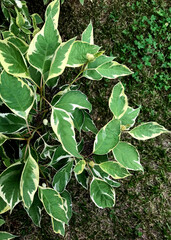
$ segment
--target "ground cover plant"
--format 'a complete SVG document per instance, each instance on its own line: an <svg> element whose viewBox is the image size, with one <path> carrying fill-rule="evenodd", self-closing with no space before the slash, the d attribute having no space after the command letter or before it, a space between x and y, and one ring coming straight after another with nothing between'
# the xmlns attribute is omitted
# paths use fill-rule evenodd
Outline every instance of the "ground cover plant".
<svg viewBox="0 0 171 240"><path fill-rule="evenodd" d="M36 193L35 196L36 200L40 203L40 199L45 206L45 199L43 194L41 196L41 191L43 192L45 189L53 191L57 190L57 192L62 192L61 195L64 202L67 201L67 197L64 195L68 192L63 191L63 187L64 186L60 186L58 176L63 177L67 179L66 184L70 178L70 168L72 168L71 164L75 165L74 171L75 173L76 179L84 185L84 187L87 187L85 179L83 181L78 179L80 175L85 171L93 175L93 179L91 182L91 186L90 188L92 200L99 206L102 207L108 206L113 206L114 202L114 192L110 185L117 187L119 184L112 180L109 176L111 176L115 179L123 177L129 174L127 169L142 170L142 167L139 161L138 154L134 147L124 142L120 142L118 144L118 139L120 135L120 127L118 127L120 124L120 120L122 125L121 130L123 131L127 129L134 123L134 118L139 114L139 108L134 110L130 107L128 107L128 103L127 98L124 92L124 88L121 82L117 83L114 87L110 98L109 105L115 119L113 119L108 123L97 133L97 130L94 125L89 116L87 111L83 110L84 108L90 111L91 110L90 103L85 96L84 101L79 105L79 100L85 95L79 95L81 93L77 90L77 86L64 86L53 98L49 95L48 91L48 87L54 86L58 80L54 78L52 82L47 78L50 82L46 88L47 93L46 97L42 87L41 90L41 78L39 75L35 81L35 82L38 85L36 90L28 79L27 81L28 76L26 78L20 75L23 79L18 81L23 81L23 86L28 86L25 84L29 84L28 89L33 87L30 91L34 91L36 96L35 98L37 103L37 106L31 109L29 119L25 123L21 120L19 129L12 130L12 132L7 132L3 130L1 133L7 135L7 137L12 138L20 138L23 132L14 136L13 135L17 130L21 131L22 126L25 127L29 127L28 132L25 140L27 144L25 148L24 145L23 139L17 139L22 141L18 145L20 152L20 157L23 161L23 165L18 160L17 165L22 165L22 168L20 173L21 177L24 175L24 171L29 161L36 164L34 160L39 161L39 165L41 174L40 183L46 182L47 185L43 184L43 188L39 187L39 199L37 198ZM82 152L80 156L76 155L76 160L72 155L79 154L76 148L71 147L71 144L67 144L68 138L69 140L69 135L67 136L67 140L60 140L63 138L62 133L58 133L57 129L55 129L56 136L52 130L55 124L53 123L55 118L51 117L51 127L49 124L50 120L49 119L50 116L57 115L58 120L61 116L56 112L60 112L66 115L64 117L69 119L68 123L72 123L71 117L73 120L74 126L80 133L81 127L85 131L90 130L96 134L96 140L94 144L94 158L93 160L92 155L86 156ZM116 69L122 70L122 72L119 72L120 76L125 75L132 73L129 69L122 65L114 64L113 57L106 57L103 52L97 51L99 55L96 55L96 51L92 53L89 48L88 50L84 55L84 60L80 60L83 67L77 77L73 81L74 84L83 73L84 77L92 79L100 80L100 78L104 76L107 78L113 78L118 76L118 73L116 75ZM132 162L128 167L129 162L124 164L128 165L123 170L124 162L124 157L119 160L119 157L117 157L117 151L121 151L117 147L124 148L129 148L130 152L136 156L136 163ZM73 46L78 44L84 44L90 47L92 44L92 24L90 24L82 36L82 40L86 41L91 44L87 44L76 41L74 42L72 47L71 47L68 59L74 48ZM115 127L118 131L117 135L115 139L115 143L109 143L113 146L107 146L106 142L111 135L111 127ZM111 68L111 72L105 72L106 68L102 69L104 71L101 71L101 67L97 65L97 71L93 64L99 64L98 60L99 61L103 59L108 59L109 62L103 64ZM61 219L59 219L55 216L54 220L51 221L56 223L53 226L55 231L64 234L63 232L64 224L59 230L59 226L61 223ZM22 117L23 119L27 120L26 116L21 115L24 111L19 110L21 114L19 114L17 109L10 107L7 103L10 101L5 102L6 97L2 97L3 103L4 101L9 108L16 114L17 113L16 119L19 120L18 116ZM14 79L18 80L18 74L22 74L19 72L15 73L7 72L9 73L2 72L1 79L5 78L7 75L9 79ZM151 130L157 126L158 130L159 128L158 134L167 130L161 126L153 123L148 124ZM9 169L16 166L16 165L9 166L12 163L16 162L15 158L12 158L12 162L9 163L9 158L3 158L6 165ZM98 155L100 156L108 153L113 148L113 154L118 162L114 162L113 159L112 154L109 153L107 157L106 155L101 159ZM104 197L101 191L102 191L100 185L103 184L103 191L107 187L106 192L110 198L102 198ZM32 148L34 144L34 148L41 154L39 158ZM113 98L118 101L121 105L119 108L113 101ZM9 118L8 122L14 120L10 119L10 114L14 119L14 115L11 113L5 116ZM50 167L50 172L47 171L47 166L51 166L58 172L56 173ZM131 116L131 119L128 119L127 114L132 111L134 116ZM135 133L137 130L135 127L135 130L131 130L130 133L136 138ZM48 72L43 72L42 83L46 78L46 73ZM72 100L67 102L67 99L70 94L74 94L71 99ZM69 166L68 176L64 176L63 168L67 172ZM82 118L80 112L83 112L84 116L84 122L79 120ZM67 207L64 203L66 209L65 210L65 214L70 208L69 203ZM110 164L115 165L115 169L111 172L109 172L113 169L108 167L112 165ZM53 185L54 189L45 188L45 186L50 186ZM41 125L37 129L31 128L36 126L36 124ZM149 138L153 137L153 133L150 135L145 137L145 138ZM33 61L35 60L29 60L29 54L27 55L28 62ZM74 111L76 107L77 109L75 115L73 111L73 105L74 107ZM98 149L98 144L103 144L104 147L99 147ZM41 108L43 113L42 117L39 111ZM52 163L53 159L56 162L54 167ZM46 135L48 124L50 129ZM45 208L49 214L53 219L53 217L49 211ZM139 135L138 138L144 138L144 136ZM19 181L20 188L22 185L20 179ZM25 204L26 203L24 199L23 194L22 199ZM5 115L1 115L4 116L0 119L3 121ZM78 133L77 139L81 140ZM59 143L61 143L64 149L61 150L61 145ZM119 176L116 174L124 174L126 175ZM38 211L41 207L41 204L37 208ZM49 105L49 101L52 99L51 105ZM142 124L140 128L148 125L144 125ZM99 189L99 193L96 194L97 189ZM28 211L28 207L25 205L26 210ZM50 106L55 106L55 110ZM51 107L53 114L50 113ZM99 198L99 194L101 195L102 199ZM34 43L33 39L30 45ZM6 68L5 67L2 62L2 67ZM73 128L71 136L75 136L73 135ZM55 145L58 140L58 145L58 146ZM82 142L78 146L79 148L81 146ZM30 208L30 209L30 217L32 214ZM78 60L76 56L74 60ZM126 119L126 123L123 122L125 121L124 116ZM53 182L52 179L53 174L54 175ZM61 131L65 128L61 128L60 127ZM4 142L7 139L5 136ZM60 157L66 160L65 162ZM20 196L17 202L20 201ZM14 74L13 78L10 76ZM78 94L78 98L75 98L76 96ZM105 136L107 132L107 139ZM19 155L18 152L14 154ZM120 161L121 165L117 163ZM45 169L43 166L45 162ZM62 168L64 163L66 165ZM5 202L7 201L3 196ZM5 42L2 40L2 44ZM74 64L78 64L76 61ZM60 79L58 85L60 85ZM43 136L39 136L40 133ZM56 147L59 150L56 151ZM49 157L49 163L47 160ZM108 157L111 161L108 161ZM104 160L104 163L100 162ZM58 187L62 187L62 191L60 188ZM5 174L2 173L3 177ZM61 48L64 46L62 44ZM24 95L22 93L22 98ZM69 129L71 128L69 124ZM113 140L114 135L112 135ZM47 180L42 180L45 178ZM32 49L30 46L29 49ZM4 136L3 134L2 141ZM9 141L8 140L4 145ZM87 67L91 67L87 69ZM61 124L59 120L59 124ZM57 157L55 155L56 152ZM106 163L108 163L106 167ZM58 152L62 151L62 155L61 152ZM99 176L101 179L100 181ZM102 63L103 68L104 67ZM74 100L74 102L71 101ZM75 139L74 142L75 145ZM107 149L104 148L107 147ZM119 169L116 168L119 167ZM28 191L28 189L25 190ZM34 216L31 217L34 218ZM45 25L46 27L46 22ZM75 52L74 55L75 57ZM67 62L68 63L69 59ZM40 63L35 63L38 64ZM37 185L36 188L37 190Z"/></svg>

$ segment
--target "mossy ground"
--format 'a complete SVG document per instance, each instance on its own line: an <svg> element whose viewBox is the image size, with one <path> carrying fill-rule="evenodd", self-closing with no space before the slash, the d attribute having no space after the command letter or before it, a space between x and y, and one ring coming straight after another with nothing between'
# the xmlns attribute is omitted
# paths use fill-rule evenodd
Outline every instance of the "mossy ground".
<svg viewBox="0 0 171 240"><path fill-rule="evenodd" d="M6 223L2 228L21 237L18 239L51 240L55 239L78 240L94 239L99 240L130 240L134 239L138 240L142 239L149 240L154 239L158 240L165 239L169 239L170 234L169 209L169 188L170 182L169 167L169 148L170 136L167 134L145 142L139 142L132 139L132 143L137 146L141 156L141 162L144 167L145 174L135 172L132 176L122 181L122 186L116 190L116 206L112 209L98 209L90 200L89 193L76 183L73 178L68 187L72 195L73 203L73 215L70 222L70 226L66 228L66 236L63 238L53 233L51 226L50 218L43 212L41 229L35 228L20 204L11 215L5 213ZM129 45L135 41L135 33L130 30L134 20L138 20L141 16L145 16L149 17L153 14L154 8L163 9L167 12L169 11L169 1L150 1L101 0L94 0L93 3L86 1L84 6L80 5L78 0L66 0L61 10L59 29L63 40L67 40L75 36L79 36L92 18L94 29L95 43L102 46L102 49L106 49L106 54L111 54L117 57L116 61L123 63L137 72L135 59L141 57L139 52L132 62L126 61L129 54L123 52L121 47L125 44ZM140 116L138 121L156 121L169 129L169 106L168 91L164 88L156 88L157 83L152 78L156 67L156 59L154 58L150 67L144 67L143 71L139 71L140 79L136 81L138 79L131 77L125 77L121 79L125 85L130 105L134 107L141 105L142 107ZM93 118L99 128L112 117L108 108L108 101L113 85L118 81L114 80L109 81L104 79L99 82L95 82L82 79L81 83L81 87L88 96L93 105ZM35 3L28 3L31 11L41 13L43 9L37 1L37 9L33 7ZM158 40L154 37L155 41L160 41L163 46L161 50L166 55L166 50L167 40ZM71 79L76 71L72 73L66 70L65 79L71 83ZM138 29L139 35L144 35L144 30L140 25ZM132 6L137 4L139 1L140 7L133 10ZM124 35L123 30L128 30L128 35ZM157 65L157 72L161 68Z"/></svg>

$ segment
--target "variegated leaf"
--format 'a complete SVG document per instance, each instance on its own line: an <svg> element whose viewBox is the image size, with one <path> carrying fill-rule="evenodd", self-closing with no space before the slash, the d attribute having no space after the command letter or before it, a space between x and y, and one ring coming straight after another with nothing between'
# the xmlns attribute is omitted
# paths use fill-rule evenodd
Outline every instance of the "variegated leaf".
<svg viewBox="0 0 171 240"><path fill-rule="evenodd" d="M121 128L122 130L126 130L127 128L127 130L133 126L136 120L137 116L138 116L140 111L140 107L135 109L132 109L134 108L128 106L127 110L126 111L122 117L120 118L121 124Z"/></svg>
<svg viewBox="0 0 171 240"><path fill-rule="evenodd" d="M27 55L28 60L31 65L37 69L44 75L44 79L46 80L48 76L49 71L51 62L56 49L60 45L61 41L61 38L58 32L55 28L51 15L50 13L44 25L41 30L37 33L30 43Z"/></svg>
<svg viewBox="0 0 171 240"><path fill-rule="evenodd" d="M122 167L119 163L112 161L107 161L109 162L104 162L100 164L99 165L102 170L108 174L114 179L118 179L125 178L131 175L130 174L124 167Z"/></svg>
<svg viewBox="0 0 171 240"><path fill-rule="evenodd" d="M117 78L121 76L124 76L129 75L133 73L129 68L124 65L118 63L113 61L114 62L108 62L101 65L97 68L97 72L101 75L106 78L113 79Z"/></svg>
<svg viewBox="0 0 171 240"><path fill-rule="evenodd" d="M0 146L4 144L3 143L8 139L8 137L0 133Z"/></svg>
<svg viewBox="0 0 171 240"><path fill-rule="evenodd" d="M65 223L61 221L55 219L51 217L52 227L54 232L63 236L64 238L65 232Z"/></svg>
<svg viewBox="0 0 171 240"><path fill-rule="evenodd" d="M100 74L97 70L97 68L104 64L105 63L111 62L114 58L115 57L109 57L105 55L102 55L98 57L94 60L96 61L89 62L86 69L83 74L83 76L91 80L101 80L103 77L104 76Z"/></svg>
<svg viewBox="0 0 171 240"><path fill-rule="evenodd" d="M49 72L49 76L48 77L47 82L51 79L56 77L62 74L65 69L68 59L72 46L76 38L73 38L68 41L60 44L60 45L57 49L52 60Z"/></svg>
<svg viewBox="0 0 171 240"><path fill-rule="evenodd" d="M141 164L140 163L140 157L138 152L136 148L130 144L126 142L121 142L123 141L119 142L117 146L113 149L113 153L114 157L121 165L127 169L132 170L139 170L143 171L143 168Z"/></svg>
<svg viewBox="0 0 171 240"><path fill-rule="evenodd" d="M84 160L80 160L76 165L74 169L74 172L78 175L82 173L86 165L86 161Z"/></svg>
<svg viewBox="0 0 171 240"><path fill-rule="evenodd" d="M13 133L17 132L27 127L26 124L25 120L24 119L19 117L14 114L10 113L1 113L0 116L0 133L10 134Z"/></svg>
<svg viewBox="0 0 171 240"><path fill-rule="evenodd" d="M113 207L115 204L115 192L113 188L107 183L103 180L98 178L93 178L91 183L90 186L90 196L92 200L95 204L96 206L100 208Z"/></svg>
<svg viewBox="0 0 171 240"><path fill-rule="evenodd" d="M71 159L69 162L56 173L53 179L53 183L52 184L54 189L59 192L63 192L67 185L70 180L72 171L73 164L73 160Z"/></svg>
<svg viewBox="0 0 171 240"><path fill-rule="evenodd" d="M107 153L109 152L118 144L120 136L120 122L118 119L114 119L109 122L102 128L100 130L97 134L95 140L93 149L93 153L98 155L102 155Z"/></svg>
<svg viewBox="0 0 171 240"><path fill-rule="evenodd" d="M62 146L65 151L78 158L82 158L78 151L77 146L77 144L75 138L74 125L72 120L70 116L65 110L53 107L52 109L51 120L51 125L53 130L57 136L58 139Z"/></svg>
<svg viewBox="0 0 171 240"><path fill-rule="evenodd" d="M82 128L83 127L84 119L84 115L82 111L78 108L76 108L72 114L72 119L75 127L80 133Z"/></svg>
<svg viewBox="0 0 171 240"><path fill-rule="evenodd" d="M0 96L3 101L7 106L13 112L17 115L25 119L27 119L29 113L33 105L34 101L34 94L30 87L22 80L9 74L4 71L1 73L0 82Z"/></svg>
<svg viewBox="0 0 171 240"><path fill-rule="evenodd" d="M92 45L88 43L80 41L75 41L72 47L71 52L70 52L68 61L67 66L72 67L79 67L83 65L88 62L87 55L87 54L91 54L93 55L98 52L98 50L101 48L96 45Z"/></svg>
<svg viewBox="0 0 171 240"><path fill-rule="evenodd" d="M60 147L57 147L52 157L52 159L50 163L49 164L50 166L54 166L61 160L71 157L71 156L68 152L64 151L64 148L63 150L62 145L58 146Z"/></svg>
<svg viewBox="0 0 171 240"><path fill-rule="evenodd" d="M146 122L148 123L143 123L140 125L134 128L130 131L129 132L129 133L132 137L137 139L140 140L146 140L159 136L160 134L170 132L167 129L155 122Z"/></svg>
<svg viewBox="0 0 171 240"><path fill-rule="evenodd" d="M84 42L91 43L89 44L94 44L93 30L93 26L91 20L89 24L82 34L81 40Z"/></svg>
<svg viewBox="0 0 171 240"><path fill-rule="evenodd" d="M64 94L58 101L54 106L54 107L58 108L63 109L69 113L73 113L76 108L83 109L88 109L91 113L92 107L92 106L90 102L88 101L87 96L80 91L76 91L72 90Z"/></svg>
<svg viewBox="0 0 171 240"><path fill-rule="evenodd" d="M10 206L1 198L3 197L0 197L0 214L2 214L10 210Z"/></svg>
<svg viewBox="0 0 171 240"><path fill-rule="evenodd" d="M14 35L15 36L9 37L8 36L7 41L12 43L14 45L20 50L23 55L27 52L29 46L28 45L24 40L19 38Z"/></svg>
<svg viewBox="0 0 171 240"><path fill-rule="evenodd" d="M0 40L0 62L6 72L14 76L18 77L29 78L29 75L27 67L26 62L19 49L12 43L6 39L4 40Z"/></svg>
<svg viewBox="0 0 171 240"><path fill-rule="evenodd" d="M18 162L18 163L13 164L0 174L0 197L9 205L11 210L21 201L20 192L20 179L23 167L23 164L22 164Z"/></svg>
<svg viewBox="0 0 171 240"><path fill-rule="evenodd" d="M45 14L45 20L47 21L49 15L51 15L51 17L52 17L55 28L56 30L58 26L58 22L60 10L60 0L55 0L51 2L47 7Z"/></svg>
<svg viewBox="0 0 171 240"><path fill-rule="evenodd" d="M9 232L0 231L0 239L3 240L9 240L17 237L18 236L8 233Z"/></svg>
<svg viewBox="0 0 171 240"><path fill-rule="evenodd" d="M82 130L86 132L89 131L94 132L92 133L97 134L98 131L90 115L85 111L83 111L84 117L84 121L82 126Z"/></svg>
<svg viewBox="0 0 171 240"><path fill-rule="evenodd" d="M25 206L28 208L31 206L34 198L34 196L37 190L39 182L39 167L37 163L32 156L30 152L29 155L25 163L24 169L23 169L21 177L20 186L20 190L21 196Z"/></svg>
<svg viewBox="0 0 171 240"><path fill-rule="evenodd" d="M39 199L41 200L46 211L51 217L58 221L61 221L67 224L68 222L67 213L64 207L64 203L63 199L57 191L53 189L49 188L44 188L39 186Z"/></svg>
<svg viewBox="0 0 171 240"><path fill-rule="evenodd" d="M86 170L82 170L84 171L82 173L78 175L75 173L75 177L78 182L83 188L88 189L89 180L89 176Z"/></svg>
<svg viewBox="0 0 171 240"><path fill-rule="evenodd" d="M109 99L109 107L113 114L114 114L115 118L119 119L123 116L126 111L128 107L128 102L127 97L124 92L124 87L121 82L118 82L113 88L112 93Z"/></svg>
<svg viewBox="0 0 171 240"><path fill-rule="evenodd" d="M64 190L61 194L62 199L63 197L64 202L64 206L66 210L68 219L68 223L70 219L71 219L72 215L72 201L70 193L66 190Z"/></svg>

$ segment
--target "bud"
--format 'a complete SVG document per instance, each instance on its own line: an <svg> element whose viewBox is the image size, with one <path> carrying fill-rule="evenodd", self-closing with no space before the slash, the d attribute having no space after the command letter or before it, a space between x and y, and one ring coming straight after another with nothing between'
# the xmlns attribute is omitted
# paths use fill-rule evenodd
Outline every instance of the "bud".
<svg viewBox="0 0 171 240"><path fill-rule="evenodd" d="M43 124L46 126L48 124L48 120L47 119L43 119Z"/></svg>
<svg viewBox="0 0 171 240"><path fill-rule="evenodd" d="M92 168L94 167L95 163L92 161L90 161L89 164Z"/></svg>
<svg viewBox="0 0 171 240"><path fill-rule="evenodd" d="M42 183L42 187L45 188L46 188L46 183Z"/></svg>
<svg viewBox="0 0 171 240"><path fill-rule="evenodd" d="M86 56L87 60L90 62L94 61L95 60L95 56L92 54L87 53Z"/></svg>
<svg viewBox="0 0 171 240"><path fill-rule="evenodd" d="M121 131L127 130L125 129L127 128L123 125L121 125Z"/></svg>

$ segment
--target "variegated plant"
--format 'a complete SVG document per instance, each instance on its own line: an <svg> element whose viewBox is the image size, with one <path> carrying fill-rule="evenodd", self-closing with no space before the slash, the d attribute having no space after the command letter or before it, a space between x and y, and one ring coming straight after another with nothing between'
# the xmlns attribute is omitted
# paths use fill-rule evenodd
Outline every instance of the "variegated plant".
<svg viewBox="0 0 171 240"><path fill-rule="evenodd" d="M2 112L0 116L0 144L1 164L5 168L0 177L0 214L13 209L20 201L35 225L40 226L41 216L41 211L43 207L51 218L53 228L56 233L65 235L65 225L69 223L72 213L71 196L66 189L67 185L74 173L75 178L85 189L89 189L92 201L100 208L113 207L115 203L115 188L121 186L117 180L130 176L130 171L143 171L138 152L135 147L122 139L122 131L139 140L146 140L157 136L168 131L162 126L154 122L143 123L136 127L132 128L141 108L134 109L130 107L122 83L118 82L113 88L109 101L109 107L113 116L105 126L98 130L91 118L92 105L85 94L80 91L75 83L81 78L100 81L103 77L112 79L131 74L131 70L125 66L116 62L113 57L106 56L99 46L94 45L93 34L93 27L91 22L82 34L81 40L71 39L65 42L62 41L58 28L58 22L60 7L60 0L54 0L47 7L45 15L45 22L41 29L35 34L35 28L29 28L29 35L18 25L18 31L14 32L11 28L3 33L3 40L0 40L0 62L1 66L0 85L0 100ZM60 78L66 67L75 68L80 68L78 75L65 86ZM93 151L87 156L84 150L84 138L86 131L91 131L95 136ZM16 141L15 157L7 152L6 144L11 145ZM55 89L56 93L52 96L49 89ZM23 13L22 17L26 20Z"/></svg>

